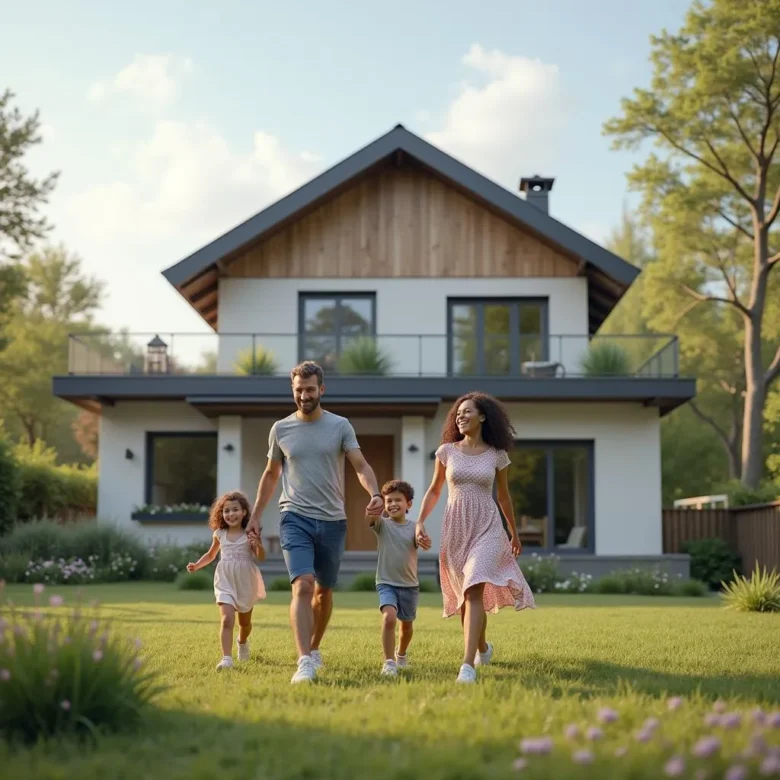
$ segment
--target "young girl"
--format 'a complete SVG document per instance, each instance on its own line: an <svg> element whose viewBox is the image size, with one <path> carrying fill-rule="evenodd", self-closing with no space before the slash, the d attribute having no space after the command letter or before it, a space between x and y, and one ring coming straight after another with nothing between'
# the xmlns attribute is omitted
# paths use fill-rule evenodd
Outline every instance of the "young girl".
<svg viewBox="0 0 780 780"><path fill-rule="evenodd" d="M516 561L522 549L517 533L508 482L509 458L506 451L513 445L514 430L505 409L494 397L474 391L459 398L452 407L444 425L441 445L437 450L433 479L421 505L416 531L419 546L425 549L431 543L423 525L438 501L445 479L448 485L448 499L441 532L440 569L445 618L460 613L464 634L464 656L458 679L460 683L476 682L476 665L490 663L494 647L486 641L487 612L497 612L501 607L512 606L517 610L534 606L533 596ZM499 509L493 497L493 485L497 485L497 500L509 527L510 537L504 530Z"/></svg>
<svg viewBox="0 0 780 780"><path fill-rule="evenodd" d="M214 579L215 597L221 613L221 630L220 635L223 657L216 667L218 671L233 667L232 644L236 611L238 614L239 631L238 642L238 661L249 661L250 652L247 640L252 630L252 612L256 601L265 598L266 594L263 580L255 561L264 559L264 551L258 542L251 544L245 530L249 520L250 508L246 497L242 492L234 491L225 494L216 500L211 507L209 525L214 531L211 547L198 561L187 565L187 571L193 572L209 565L221 550L220 560L216 568Z"/></svg>

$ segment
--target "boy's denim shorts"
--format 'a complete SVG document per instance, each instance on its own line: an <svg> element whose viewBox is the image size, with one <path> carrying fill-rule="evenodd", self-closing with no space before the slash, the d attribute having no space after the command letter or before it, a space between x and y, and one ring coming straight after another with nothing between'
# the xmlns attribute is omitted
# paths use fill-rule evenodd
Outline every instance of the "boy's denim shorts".
<svg viewBox="0 0 780 780"><path fill-rule="evenodd" d="M419 596L419 586L413 587L409 586L405 587L386 584L377 584L376 588L379 596L379 606L380 610L386 606L391 606L396 609L398 619L405 622L415 621Z"/></svg>
<svg viewBox="0 0 780 780"><path fill-rule="evenodd" d="M347 524L347 520L324 521L305 517L289 511L282 514L280 524L280 543L291 582L307 574L313 574L317 583L324 588L334 588L337 583L340 566L345 546Z"/></svg>

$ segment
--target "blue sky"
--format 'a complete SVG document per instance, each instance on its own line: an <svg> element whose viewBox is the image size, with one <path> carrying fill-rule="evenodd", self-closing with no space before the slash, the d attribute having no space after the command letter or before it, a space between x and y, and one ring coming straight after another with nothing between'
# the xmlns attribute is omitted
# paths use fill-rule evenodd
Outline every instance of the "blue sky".
<svg viewBox="0 0 780 780"><path fill-rule="evenodd" d="M46 141L29 160L36 173L58 168L63 176L46 213L56 226L50 238L83 257L85 269L107 281L108 297L100 319L109 326L141 331L202 331L207 328L158 272L401 122L510 189L522 175L538 173L557 177L550 204L553 215L599 241L617 224L626 195L625 173L639 157L611 151L600 130L604 121L618 112L620 99L650 82L649 35L681 26L689 0L656 0L650 3L506 0L478 4L449 0L384 3L332 0L328 3L148 0L114 6L93 0L41 1L4 10L4 42L0 52L0 88L11 87L24 111L40 108Z"/></svg>

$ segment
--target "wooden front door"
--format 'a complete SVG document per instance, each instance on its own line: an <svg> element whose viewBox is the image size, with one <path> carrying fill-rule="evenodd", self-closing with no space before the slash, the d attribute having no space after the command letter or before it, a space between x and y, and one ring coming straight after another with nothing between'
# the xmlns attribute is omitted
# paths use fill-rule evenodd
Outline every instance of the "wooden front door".
<svg viewBox="0 0 780 780"><path fill-rule="evenodd" d="M365 510L370 498L361 485L351 464L347 461L345 465L345 506L348 523L346 545L347 551L367 551L376 550L376 538L365 517ZM359 442L364 456L375 472L379 487L394 477L394 437L390 435L360 435Z"/></svg>

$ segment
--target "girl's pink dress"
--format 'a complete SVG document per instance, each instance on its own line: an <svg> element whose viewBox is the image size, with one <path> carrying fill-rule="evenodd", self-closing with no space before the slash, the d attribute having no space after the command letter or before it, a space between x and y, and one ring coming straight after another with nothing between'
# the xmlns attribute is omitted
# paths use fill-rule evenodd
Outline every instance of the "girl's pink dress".
<svg viewBox="0 0 780 780"><path fill-rule="evenodd" d="M511 461L505 451L491 448L478 455L467 455L453 444L442 444L435 453L445 467L448 489L448 499L443 522L440 555L440 572L445 618L459 613L464 600L464 592L475 584L484 583L484 607L487 612L498 612L502 607L513 606L518 610L535 606L532 593L512 553L511 544L504 529L498 507L492 494L496 471L507 467Z"/></svg>

